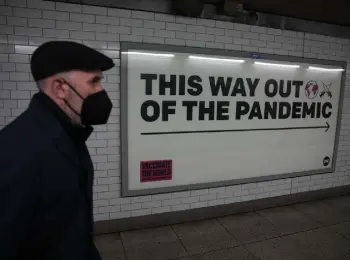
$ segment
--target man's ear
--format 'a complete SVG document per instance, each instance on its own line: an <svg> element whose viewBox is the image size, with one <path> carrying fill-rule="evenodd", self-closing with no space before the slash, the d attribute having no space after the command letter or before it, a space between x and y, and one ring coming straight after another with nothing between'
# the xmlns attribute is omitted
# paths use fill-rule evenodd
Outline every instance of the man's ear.
<svg viewBox="0 0 350 260"><path fill-rule="evenodd" d="M53 79L51 84L53 93L56 97L62 100L66 98L67 98L68 94L68 88L65 83L63 79L58 78L54 78L56 79Z"/></svg>

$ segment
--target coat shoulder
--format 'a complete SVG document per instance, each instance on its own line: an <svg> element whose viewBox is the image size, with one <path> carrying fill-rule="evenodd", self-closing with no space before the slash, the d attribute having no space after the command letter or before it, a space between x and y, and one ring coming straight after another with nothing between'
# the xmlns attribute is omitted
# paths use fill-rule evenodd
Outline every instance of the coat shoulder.
<svg viewBox="0 0 350 260"><path fill-rule="evenodd" d="M38 172L36 169L40 163L42 156L51 149L49 140L39 125L31 115L30 111L26 111L0 131L0 154L2 155L0 158L0 180L1 186L9 184L15 181L19 178L27 178Z"/></svg>
<svg viewBox="0 0 350 260"><path fill-rule="evenodd" d="M48 142L45 138L46 134L41 130L40 126L36 120L31 116L31 112L27 110L13 121L2 129L0 132L0 151L4 152L9 155L17 154L18 155L17 159L20 161L26 157L19 156L25 154L27 157L39 151L39 149Z"/></svg>

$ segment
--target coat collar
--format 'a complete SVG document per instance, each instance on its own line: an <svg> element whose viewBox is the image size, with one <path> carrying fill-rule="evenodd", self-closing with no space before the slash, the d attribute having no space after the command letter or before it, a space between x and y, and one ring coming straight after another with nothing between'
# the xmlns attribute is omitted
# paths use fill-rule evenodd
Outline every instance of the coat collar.
<svg viewBox="0 0 350 260"><path fill-rule="evenodd" d="M69 118L47 95L42 92L39 92L34 95L31 101L28 109L33 111L35 116L43 129L44 129L44 135L48 137L53 140L59 152L67 158L71 162L79 165L79 159L74 145L76 142L80 142L84 144L91 134L94 129L90 126L84 128L75 126L71 123Z"/></svg>
<svg viewBox="0 0 350 260"><path fill-rule="evenodd" d="M91 134L94 129L90 126L86 126L86 127L74 125L73 124L67 114L48 96L42 92L38 92L33 96L31 104L36 105L38 102L46 110L50 112L60 124L67 134L76 140L85 142Z"/></svg>

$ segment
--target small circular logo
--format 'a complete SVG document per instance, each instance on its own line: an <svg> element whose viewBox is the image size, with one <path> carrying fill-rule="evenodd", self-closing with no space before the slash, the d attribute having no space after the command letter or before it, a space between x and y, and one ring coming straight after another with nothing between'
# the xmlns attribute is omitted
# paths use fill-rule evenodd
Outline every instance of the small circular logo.
<svg viewBox="0 0 350 260"><path fill-rule="evenodd" d="M305 88L305 92L306 96L310 99L314 99L317 95L319 92L319 87L316 81L310 81L306 84Z"/></svg>
<svg viewBox="0 0 350 260"><path fill-rule="evenodd" d="M328 156L324 158L323 161L324 166L328 166L330 162L330 158Z"/></svg>

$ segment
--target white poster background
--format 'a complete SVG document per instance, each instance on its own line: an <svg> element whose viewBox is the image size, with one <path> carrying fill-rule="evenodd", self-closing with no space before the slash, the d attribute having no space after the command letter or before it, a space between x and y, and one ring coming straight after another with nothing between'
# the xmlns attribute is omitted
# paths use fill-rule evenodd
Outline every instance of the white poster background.
<svg viewBox="0 0 350 260"><path fill-rule="evenodd" d="M142 190L156 188L208 183L223 181L238 180L243 178L260 177L278 174L295 173L329 168L332 164L338 114L338 109L342 72L321 72L307 69L309 64L300 64L302 68L290 68L256 65L253 60L246 59L245 64L210 60L190 59L188 53L175 53L175 57L161 57L129 54L127 58L127 92L128 166L128 190ZM236 101L247 101L251 107L254 101L260 101L262 114L264 101L275 102L332 102L332 116L327 119L322 118L318 119L307 118L303 119L258 119L248 120L249 113L240 120L235 119ZM198 121L198 107L194 108L193 121L186 121L186 107L181 106L183 100L200 101L230 101L229 114L231 120L219 121L209 121L207 116L205 121ZM171 96L168 88L165 96L159 96L159 74L165 74L168 81L171 75L186 75L186 87L188 77L194 75L201 76L203 91L200 96L182 95ZM173 180L159 181L140 183L140 162L151 160L169 160L173 160ZM156 100L160 105L163 100L176 100L176 114L170 114L167 122L161 121L161 117L153 122L145 122L141 116L141 104L147 100ZM233 77L231 91L237 78L244 78L247 96L222 96L221 91L218 96L211 96L209 76ZM265 84L268 79L285 80L299 80L304 82L300 89L300 97L296 99L293 85L291 97L283 98L278 94L273 99L265 96ZM325 128L315 129L305 129L235 132L213 133L200 133L165 135L140 135L144 132L155 132L242 129L326 126L326 121L330 126L327 132ZM327 96L310 99L305 96L305 84L311 80L316 81L323 92L323 82L331 87L332 99ZM153 92L151 96L145 95L146 80L141 79L141 74L158 74L158 79L153 81ZM250 97L246 78L261 78L254 97ZM323 160L327 155L330 159L329 165L324 167ZM274 62L272 61L258 60L262 62ZM149 114L153 113L150 107ZM278 62L286 64L289 62Z"/></svg>

